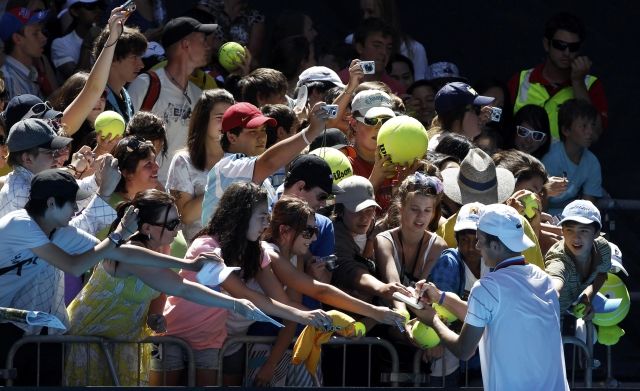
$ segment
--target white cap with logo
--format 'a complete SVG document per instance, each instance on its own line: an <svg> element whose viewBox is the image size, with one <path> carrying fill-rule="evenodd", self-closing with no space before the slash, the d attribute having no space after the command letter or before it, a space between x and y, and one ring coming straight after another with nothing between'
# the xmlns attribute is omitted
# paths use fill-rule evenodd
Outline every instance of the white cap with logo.
<svg viewBox="0 0 640 391"><path fill-rule="evenodd" d="M395 117L395 114L392 109L393 105L393 102L391 98L386 92L379 90L372 89L361 91L353 98L351 105L352 112L357 112L362 116L367 118L388 117Z"/></svg>
<svg viewBox="0 0 640 391"><path fill-rule="evenodd" d="M600 211L596 207L591 201L585 200L574 200L565 207L562 213L562 219L559 224L562 224L567 221L573 221L584 224L598 223L599 228L602 228Z"/></svg>
<svg viewBox="0 0 640 391"><path fill-rule="evenodd" d="M491 235L498 237L503 244L512 251L517 252L521 252L536 245L532 240L528 238L524 232L522 218L515 208L502 204L492 204L486 206L481 210L478 225L478 230Z"/></svg>
<svg viewBox="0 0 640 391"><path fill-rule="evenodd" d="M458 212L456 220L454 227L454 231L457 232L464 230L477 230L478 222L480 217L480 213L485 205L478 202L474 202L463 205Z"/></svg>

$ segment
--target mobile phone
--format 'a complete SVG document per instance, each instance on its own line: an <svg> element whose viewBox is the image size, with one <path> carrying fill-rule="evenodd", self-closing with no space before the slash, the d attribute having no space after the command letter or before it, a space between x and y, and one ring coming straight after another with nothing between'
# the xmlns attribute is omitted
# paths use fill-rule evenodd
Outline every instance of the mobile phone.
<svg viewBox="0 0 640 391"><path fill-rule="evenodd" d="M399 292L394 292L392 296L395 300L401 301L410 306L416 309L423 309L424 305L420 302L416 302L415 298L409 297Z"/></svg>
<svg viewBox="0 0 640 391"><path fill-rule="evenodd" d="M375 61L360 61L359 63L362 69L364 74L374 74L375 72Z"/></svg>
<svg viewBox="0 0 640 391"><path fill-rule="evenodd" d="M122 8L125 9L123 10L130 14L136 10L136 6L133 0L127 0L126 2L122 4Z"/></svg>

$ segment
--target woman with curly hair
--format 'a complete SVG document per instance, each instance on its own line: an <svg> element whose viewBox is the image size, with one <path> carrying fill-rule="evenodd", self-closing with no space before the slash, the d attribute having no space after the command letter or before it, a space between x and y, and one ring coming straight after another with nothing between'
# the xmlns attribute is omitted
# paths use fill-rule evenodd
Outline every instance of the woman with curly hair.
<svg viewBox="0 0 640 391"><path fill-rule="evenodd" d="M289 306L295 304L288 297L271 269L271 261L259 239L269 222L266 191L252 183L234 183L225 191L210 222L195 238L186 255L189 260L203 253L219 253L223 265L240 269L239 275L226 268L219 278L219 286L232 296L249 299L264 311L287 320L320 327L331 324L331 318L321 310L305 311ZM229 314L225 310L206 307L190 302L176 296L168 296L164 311L167 323L167 334L182 338L188 342L201 360L196 360L198 386L217 384L218 353L228 335L243 335L253 321ZM168 346L163 352L162 360L153 358L152 384L161 385L166 375L167 385L176 385L185 370L185 360L180 349L173 351ZM242 368L234 367L234 363L243 361L244 354L239 348L227 350L233 356L224 360L226 382L239 383L238 375L242 374ZM179 273L182 278L194 281L197 274L182 269Z"/></svg>

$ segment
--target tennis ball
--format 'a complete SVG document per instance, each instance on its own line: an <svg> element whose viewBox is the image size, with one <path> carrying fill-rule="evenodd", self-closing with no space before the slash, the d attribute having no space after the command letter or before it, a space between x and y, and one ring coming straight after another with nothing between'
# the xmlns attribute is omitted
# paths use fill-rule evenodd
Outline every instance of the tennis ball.
<svg viewBox="0 0 640 391"><path fill-rule="evenodd" d="M114 139L116 137L123 136L125 129L125 122L123 118L118 112L108 110L103 112L97 116L94 125L94 130L104 138Z"/></svg>
<svg viewBox="0 0 640 391"><path fill-rule="evenodd" d="M426 129L418 120L408 116L397 116L386 121L381 127L378 133L377 140L377 144L380 148L382 156L390 155L392 162L400 165L412 164L415 159L419 159L424 157L427 151L428 143L428 137Z"/></svg>
<svg viewBox="0 0 640 391"><path fill-rule="evenodd" d="M396 310L405 317L405 319L404 323L407 323L410 319L410 315L408 311L406 310Z"/></svg>
<svg viewBox="0 0 640 391"><path fill-rule="evenodd" d="M358 337L362 337L366 335L366 330L367 332L365 325L361 322L356 322L353 324L354 328L354 336Z"/></svg>
<svg viewBox="0 0 640 391"><path fill-rule="evenodd" d="M218 59L220 64L229 72L237 69L239 65L242 61L246 54L243 46L238 43L234 42L227 42L220 47L218 54Z"/></svg>
<svg viewBox="0 0 640 391"><path fill-rule="evenodd" d="M351 164L346 156L337 149L329 147L321 147L310 152L310 153L318 156L327 162L331 169L334 184L338 184L342 180L353 175L353 172Z"/></svg>
<svg viewBox="0 0 640 391"><path fill-rule="evenodd" d="M623 320L629 312L630 304L630 297L627 289L625 285L617 275L608 272L608 277L599 292L606 296L608 298L618 298L622 299L620 306L616 310L609 313L596 313L593 319L593 323L599 326L612 326L617 324Z"/></svg>
<svg viewBox="0 0 640 391"><path fill-rule="evenodd" d="M520 200L524 205L524 215L528 218L530 219L536 216L536 212L535 210L539 209L539 207L534 194L530 193L527 194L520 198Z"/></svg>
<svg viewBox="0 0 640 391"><path fill-rule="evenodd" d="M434 329L428 326L423 323L418 321L412 327L410 331L413 339L419 344L422 349L431 348L436 346L440 343L440 339Z"/></svg>
<svg viewBox="0 0 640 391"><path fill-rule="evenodd" d="M577 318L583 318L585 314L586 305L583 303L577 303L573 308L573 312L572 310L573 315Z"/></svg>
<svg viewBox="0 0 640 391"><path fill-rule="evenodd" d="M441 319L447 322L447 323L451 323L457 320L458 318L450 311L442 305L436 304L438 303L433 303L432 306Z"/></svg>

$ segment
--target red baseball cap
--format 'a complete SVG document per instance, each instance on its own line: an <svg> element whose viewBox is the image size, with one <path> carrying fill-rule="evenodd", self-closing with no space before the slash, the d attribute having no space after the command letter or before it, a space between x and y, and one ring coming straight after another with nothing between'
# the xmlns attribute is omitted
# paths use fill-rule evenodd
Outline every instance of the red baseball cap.
<svg viewBox="0 0 640 391"><path fill-rule="evenodd" d="M222 119L222 132L225 133L235 128L239 127L252 129L260 127L266 123L270 126L277 126L277 121L273 118L264 116L260 110L255 106L246 102L240 102L229 107L224 113Z"/></svg>

